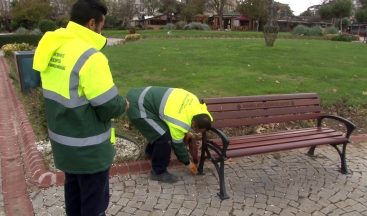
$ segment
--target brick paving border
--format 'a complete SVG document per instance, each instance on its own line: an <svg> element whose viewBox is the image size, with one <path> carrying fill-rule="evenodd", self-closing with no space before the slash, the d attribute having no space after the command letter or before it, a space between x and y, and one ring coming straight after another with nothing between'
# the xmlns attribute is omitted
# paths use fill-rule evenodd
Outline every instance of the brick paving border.
<svg viewBox="0 0 367 216"><path fill-rule="evenodd" d="M51 172L47 170L40 152L38 151L35 143L36 139L33 130L23 106L17 95L15 88L11 83L8 77L8 73L9 69L3 57L0 57L0 76L2 76L2 90L4 95L1 95L3 101L8 101L11 103L1 103L0 108L0 114L7 110L13 110L13 123L15 131L13 135L10 130L5 128L10 122L4 116L0 115L0 129L1 155L2 177L5 209L8 215L27 215L27 213L33 216L33 210L26 189L25 178L28 184L36 185L45 188L57 185L63 185L64 181L64 174L61 172ZM115 164L111 167L110 176L132 174L148 172L151 167L149 159L139 161L117 164ZM367 141L367 134L352 136L352 142L363 142ZM177 159L173 159L170 164L171 167L180 165ZM25 214L20 214L16 211L25 211ZM14 160L19 164L14 167ZM19 209L20 205L23 208ZM11 173L15 173L13 176Z"/></svg>
<svg viewBox="0 0 367 216"><path fill-rule="evenodd" d="M28 194L27 187L24 162L23 158L22 147L21 147L24 142L18 134L23 132L18 129L19 125L17 117L17 110L20 104L14 94L15 90L10 81L8 74L8 68L5 62L4 58L0 57L0 77L1 81L0 88L0 100L2 101L0 105L0 141L1 163L2 189L5 213L9 216L17 216L21 215L24 216L33 215L33 208ZM19 112L20 117L22 116Z"/></svg>

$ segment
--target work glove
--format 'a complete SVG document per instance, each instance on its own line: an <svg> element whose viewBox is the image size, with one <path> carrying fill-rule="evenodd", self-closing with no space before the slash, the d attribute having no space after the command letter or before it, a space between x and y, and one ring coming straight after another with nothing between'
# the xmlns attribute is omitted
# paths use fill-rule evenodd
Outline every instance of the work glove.
<svg viewBox="0 0 367 216"><path fill-rule="evenodd" d="M190 163L187 165L185 166L187 167L189 172L191 173L189 174L196 175L198 172L197 167L191 160Z"/></svg>

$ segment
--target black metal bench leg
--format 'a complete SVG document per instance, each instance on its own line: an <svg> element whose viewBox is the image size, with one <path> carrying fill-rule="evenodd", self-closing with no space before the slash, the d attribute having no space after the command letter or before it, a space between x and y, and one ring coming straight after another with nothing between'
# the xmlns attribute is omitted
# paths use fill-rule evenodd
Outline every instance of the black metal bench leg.
<svg viewBox="0 0 367 216"><path fill-rule="evenodd" d="M224 160L222 157L222 160L220 162L220 166L218 170L219 181L220 187L220 193L219 191L218 195L221 199L222 200L228 199L229 197L226 191L225 185L224 172Z"/></svg>
<svg viewBox="0 0 367 216"><path fill-rule="evenodd" d="M343 174L348 174L348 170L346 162L346 149L347 143L343 143L345 144L342 144L342 151L339 149L337 145L332 145L337 151L340 157L341 161L341 168L340 172Z"/></svg>
<svg viewBox="0 0 367 216"><path fill-rule="evenodd" d="M348 171L346 161L346 147L347 143L345 143L344 145L343 143L342 149L342 153L340 154L341 160L341 173L346 174L348 174Z"/></svg>
<svg viewBox="0 0 367 216"><path fill-rule="evenodd" d="M204 144L202 144L201 155L198 167L198 174L200 175L204 175L203 169L205 158L205 153L207 146L206 148L206 144L202 143Z"/></svg>
<svg viewBox="0 0 367 216"><path fill-rule="evenodd" d="M312 146L312 148L311 146L307 154L310 156L314 156L314 153L316 146Z"/></svg>

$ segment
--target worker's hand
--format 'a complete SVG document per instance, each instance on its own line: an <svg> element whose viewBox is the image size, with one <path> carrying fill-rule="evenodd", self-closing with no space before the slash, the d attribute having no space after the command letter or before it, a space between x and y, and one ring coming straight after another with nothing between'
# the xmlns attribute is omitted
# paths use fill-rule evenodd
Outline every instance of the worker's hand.
<svg viewBox="0 0 367 216"><path fill-rule="evenodd" d="M189 174L196 175L198 172L197 167L191 160L190 163L187 165L185 166L187 167L189 172L191 173Z"/></svg>
<svg viewBox="0 0 367 216"><path fill-rule="evenodd" d="M192 140L193 139L195 139L195 137L191 132L187 132L189 133L186 133L184 138L184 142L187 146Z"/></svg>

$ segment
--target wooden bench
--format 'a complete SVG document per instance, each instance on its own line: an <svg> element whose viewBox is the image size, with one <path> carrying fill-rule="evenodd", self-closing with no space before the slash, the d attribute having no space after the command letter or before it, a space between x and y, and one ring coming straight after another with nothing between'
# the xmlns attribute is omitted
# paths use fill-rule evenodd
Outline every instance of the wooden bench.
<svg viewBox="0 0 367 216"><path fill-rule="evenodd" d="M341 160L341 172L346 175L347 171L346 158L346 146L349 142L349 138L355 127L353 123L341 117L330 115L325 115L321 113L320 101L319 96L315 93L301 93L299 94L267 95L257 96L248 96L201 99L206 104L214 119L213 126L210 132L202 134L202 144L200 162L198 168L199 174L203 174L203 167L205 159L209 159L214 165L218 173L220 190L218 194L221 199L229 198L226 192L224 173L224 162L227 158L244 156L306 147L310 147L308 154L313 157L316 145L329 144L335 148L340 156ZM274 123L283 123L301 120L314 120L315 124L313 127L290 130L286 130L262 134L249 135L228 137L221 129L228 127L232 128L244 126L250 126ZM333 119L338 123L342 123L345 127L345 131L340 131L321 126L324 119ZM215 132L216 138L209 139L207 134Z"/></svg>

